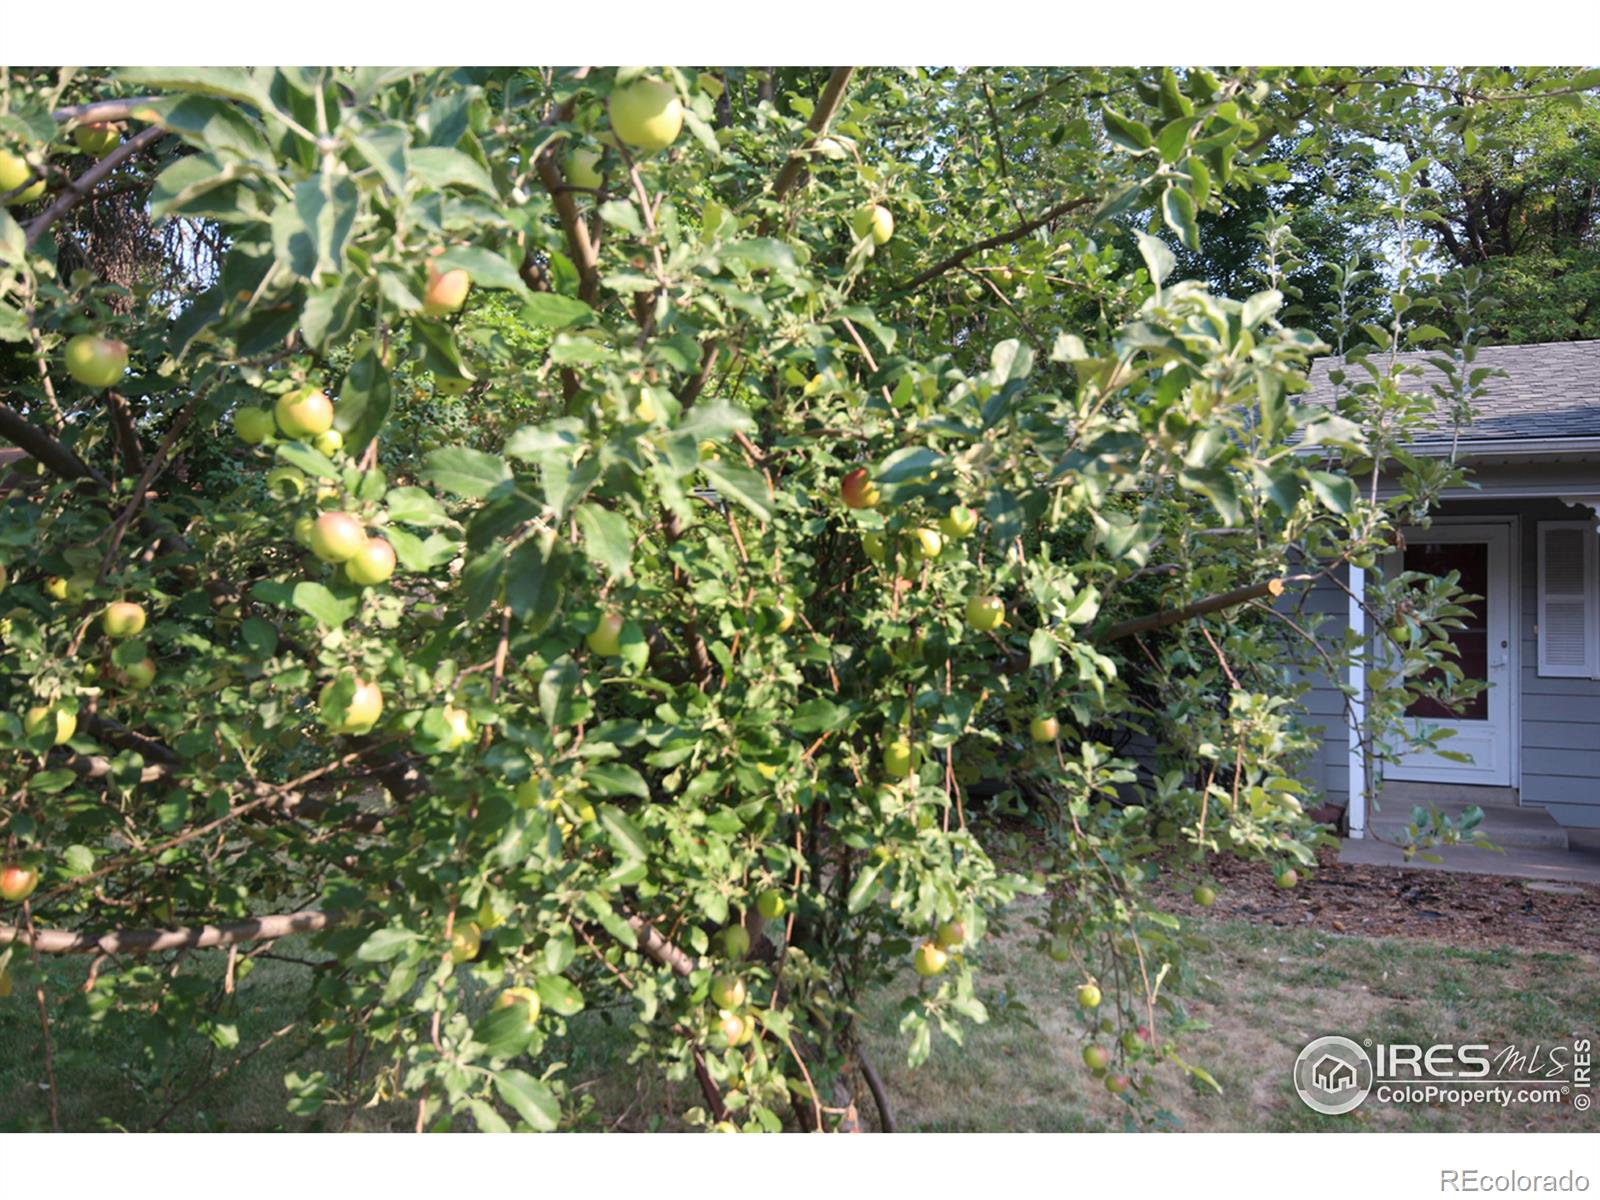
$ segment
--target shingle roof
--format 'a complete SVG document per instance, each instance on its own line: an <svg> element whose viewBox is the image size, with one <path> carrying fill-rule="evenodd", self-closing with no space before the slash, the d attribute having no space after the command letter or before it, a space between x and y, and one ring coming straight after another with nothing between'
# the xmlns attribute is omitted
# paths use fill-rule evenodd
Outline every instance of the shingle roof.
<svg viewBox="0 0 1600 1200"><path fill-rule="evenodd" d="M1600 437L1600 339L1497 347L1480 347L1473 367L1497 368L1506 375L1485 380L1487 395L1478 402L1476 418L1461 430L1461 442L1494 439ZM1335 393L1328 374L1342 362L1337 356L1314 360L1309 370L1310 391L1300 398L1311 403L1331 404ZM1400 362L1423 366L1423 375L1407 377L1406 389L1432 395L1431 384L1445 384L1444 375L1426 361L1433 353L1419 352L1398 355ZM1450 436L1450 415L1447 409L1439 413L1437 437ZM1346 372L1345 388L1367 376L1357 368ZM1374 355L1375 366L1386 362L1386 356Z"/></svg>

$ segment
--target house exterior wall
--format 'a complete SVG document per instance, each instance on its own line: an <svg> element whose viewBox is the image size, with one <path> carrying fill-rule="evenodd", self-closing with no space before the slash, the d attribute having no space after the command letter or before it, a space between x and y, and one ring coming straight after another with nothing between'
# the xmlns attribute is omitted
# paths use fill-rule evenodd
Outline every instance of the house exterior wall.
<svg viewBox="0 0 1600 1200"><path fill-rule="evenodd" d="M1304 729L1317 735L1321 746L1304 769L1304 780L1319 790L1326 802L1345 807L1349 801L1348 723L1344 696L1331 678L1314 650L1302 646L1295 649L1302 662L1297 674L1300 681L1309 685L1302 697ZM1339 643L1348 618L1348 595L1339 585L1323 579L1296 592L1290 590L1279 600L1279 607L1303 629L1316 635L1318 642ZM1340 583L1348 582L1348 571L1342 567L1337 571Z"/></svg>
<svg viewBox="0 0 1600 1200"><path fill-rule="evenodd" d="M1515 781L1522 804L1542 806L1563 826L1600 829L1600 679L1540 677L1537 648L1538 576L1538 522L1587 519L1588 512L1553 498L1488 499L1447 501L1437 513L1440 518L1514 517L1517 529L1513 587L1519 590L1517 686L1520 700L1516 736L1521 740ZM1302 675L1311 684L1304 698L1306 727L1321 728L1321 751L1305 769L1306 781L1320 789L1331 803L1346 804L1349 798L1348 739L1341 694L1324 672L1311 667ZM1299 597L1287 597L1309 614L1321 614L1325 637L1339 637L1347 615L1347 597L1340 588L1323 580ZM1477 475L1504 486L1515 477L1509 470ZM1590 489L1600 493L1600 472L1596 472Z"/></svg>

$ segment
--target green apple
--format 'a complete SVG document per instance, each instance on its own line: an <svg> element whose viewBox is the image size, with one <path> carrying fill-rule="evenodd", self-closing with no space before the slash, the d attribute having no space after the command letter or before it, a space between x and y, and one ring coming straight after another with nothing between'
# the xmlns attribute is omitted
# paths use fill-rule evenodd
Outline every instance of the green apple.
<svg viewBox="0 0 1600 1200"><path fill-rule="evenodd" d="M886 244L892 237L895 226L893 214L883 205L870 205L859 209L852 217L850 226L858 239L870 237L876 245Z"/></svg>
<svg viewBox="0 0 1600 1200"><path fill-rule="evenodd" d="M749 1042L754 1035L755 1025L752 1016L733 1013L723 1013L717 1023L716 1030L726 1040L730 1047L739 1047Z"/></svg>
<svg viewBox="0 0 1600 1200"><path fill-rule="evenodd" d="M658 151L672 144L680 133L684 119L684 109L675 87L665 81L649 78L640 78L613 92L609 98L608 109L611 125L618 137L631 146L644 151Z"/></svg>
<svg viewBox="0 0 1600 1200"><path fill-rule="evenodd" d="M741 1007L745 1002L747 993L744 982L738 976L730 974L722 974L713 979L710 993L713 1003L720 1009L732 1010Z"/></svg>
<svg viewBox="0 0 1600 1200"><path fill-rule="evenodd" d="M1000 626L1005 616L1005 607L999 597L994 595L981 595L970 598L966 606L965 613L967 624L972 628L981 632L991 631Z"/></svg>
<svg viewBox="0 0 1600 1200"><path fill-rule="evenodd" d="M942 949L949 950L958 948L964 944L966 939L966 931L964 922L957 920L952 920L941 924L936 932L935 942Z"/></svg>
<svg viewBox="0 0 1600 1200"><path fill-rule="evenodd" d="M783 915L787 907L785 899L782 893L775 889L767 889L758 894L756 901L756 907L759 914L766 919L775 919Z"/></svg>
<svg viewBox="0 0 1600 1200"><path fill-rule="evenodd" d="M371 586L383 583L392 576L396 563L395 552L388 541L380 537L369 537L357 552L345 562L345 571L351 581L362 586Z"/></svg>
<svg viewBox="0 0 1600 1200"><path fill-rule="evenodd" d="M340 511L323 512L315 519L309 537L310 550L320 559L327 562L344 562L359 553L369 540L361 523L351 514Z"/></svg>
<svg viewBox="0 0 1600 1200"><path fill-rule="evenodd" d="M879 504L881 497L878 487L870 479L866 468L856 468L845 475L840 486L840 497L847 506L854 509L867 509L874 508Z"/></svg>
<svg viewBox="0 0 1600 1200"><path fill-rule="evenodd" d="M102 624L103 630L108 637L119 640L136 635L144 629L146 622L146 613L142 606L136 603L124 601L117 601L107 606L103 613Z"/></svg>
<svg viewBox="0 0 1600 1200"><path fill-rule="evenodd" d="M917 557L923 560L937 559L943 548L943 539L938 532L931 528L923 527L913 531L913 547Z"/></svg>
<svg viewBox="0 0 1600 1200"><path fill-rule="evenodd" d="M1077 989L1076 998L1079 1006L1085 1009L1094 1009L1100 1005L1102 998L1101 992L1097 985L1092 982L1081 984Z"/></svg>
<svg viewBox="0 0 1600 1200"><path fill-rule="evenodd" d="M1299 878L1297 872L1292 868L1286 868L1277 874L1275 881L1277 887L1286 890L1294 888L1297 884Z"/></svg>
<svg viewBox="0 0 1600 1200"><path fill-rule="evenodd" d="M306 548L310 548L310 538L314 528L315 520L311 515L307 514L297 518L293 527L293 536L298 543Z"/></svg>
<svg viewBox="0 0 1600 1200"><path fill-rule="evenodd" d="M730 960L739 961L746 957L750 950L751 940L748 931L741 925L735 924L722 931L721 938L724 953Z"/></svg>
<svg viewBox="0 0 1600 1200"><path fill-rule="evenodd" d="M1109 1052L1099 1045L1091 1044L1083 1048L1082 1055L1083 1062L1093 1071L1103 1071L1107 1069L1111 1060Z"/></svg>
<svg viewBox="0 0 1600 1200"><path fill-rule="evenodd" d="M1030 725L1030 736L1035 743L1046 743L1055 741L1059 734L1059 721L1054 716L1043 715L1034 717Z"/></svg>
<svg viewBox="0 0 1600 1200"><path fill-rule="evenodd" d="M870 560L880 563L885 559L887 548L884 538L878 534L871 532L862 533L861 542L864 552Z"/></svg>
<svg viewBox="0 0 1600 1200"><path fill-rule="evenodd" d="M33 172L23 158L9 151L0 149L0 196L8 193L21 186ZM39 178L36 182L7 199L5 203L15 205L29 204L43 196L46 187L44 178Z"/></svg>
<svg viewBox="0 0 1600 1200"><path fill-rule="evenodd" d="M331 457L339 453L343 448L343 435L337 430L329 429L316 437L313 446L325 455Z"/></svg>
<svg viewBox="0 0 1600 1200"><path fill-rule="evenodd" d="M939 520L939 529L944 536L951 539L960 539L969 536L975 531L977 524L977 514L971 509L962 505L955 505Z"/></svg>
<svg viewBox="0 0 1600 1200"><path fill-rule="evenodd" d="M333 680L326 684L318 696L324 723L331 732L349 734L364 734L374 726L382 713L383 705L383 694L377 684L366 681L357 676L355 680L355 690L342 719L329 709L330 695L336 685Z"/></svg>
<svg viewBox="0 0 1600 1200"><path fill-rule="evenodd" d="M456 924L451 940L450 955L452 962L460 964L475 958L479 953L481 946L481 929L474 920Z"/></svg>
<svg viewBox="0 0 1600 1200"><path fill-rule="evenodd" d="M49 595L58 600L67 600L69 592L69 585L67 579L57 576L50 576L45 583L45 590Z"/></svg>
<svg viewBox="0 0 1600 1200"><path fill-rule="evenodd" d="M496 999L495 1009L503 1009L519 1006L525 1011L527 1024L531 1027L538 1019L541 1009L541 1002L537 991L529 987L518 986L504 989Z"/></svg>
<svg viewBox="0 0 1600 1200"><path fill-rule="evenodd" d="M1193 901L1201 907L1208 908L1214 904L1218 893L1210 886L1205 884L1201 884L1195 888L1192 894Z"/></svg>
<svg viewBox="0 0 1600 1200"><path fill-rule="evenodd" d="M154 680L157 672L157 667L153 659L147 657L121 669L120 676L131 690L143 690L149 687Z"/></svg>
<svg viewBox="0 0 1600 1200"><path fill-rule="evenodd" d="M474 741L478 730L466 709L447 705L443 710L444 719L449 732L440 744L440 752L452 752Z"/></svg>
<svg viewBox="0 0 1600 1200"><path fill-rule="evenodd" d="M57 706L47 705L28 708L24 718L24 730L27 737L31 739L46 735L52 736L54 745L64 744L75 734L77 725L76 713Z"/></svg>
<svg viewBox="0 0 1600 1200"><path fill-rule="evenodd" d="M906 738L898 737L886 743L882 752L882 764L887 775L897 779L907 777L914 768L917 756L915 750Z"/></svg>
<svg viewBox="0 0 1600 1200"><path fill-rule="evenodd" d="M281 499L294 500L304 493L307 485L305 475L296 468L284 466L269 471L265 479L265 484L269 493Z"/></svg>
<svg viewBox="0 0 1600 1200"><path fill-rule="evenodd" d="M1073 956L1071 940L1065 934L1055 933L1049 943L1047 953L1052 960L1058 962L1066 962L1071 960Z"/></svg>
<svg viewBox="0 0 1600 1200"><path fill-rule="evenodd" d="M127 369L129 347L121 341L84 333L67 341L64 356L69 374L81 384L96 389L109 388L121 380Z"/></svg>
<svg viewBox="0 0 1600 1200"><path fill-rule="evenodd" d="M586 636L586 644L593 653L603 657L612 657L621 653L621 636L625 622L620 614L613 612L602 613L595 629Z"/></svg>
<svg viewBox="0 0 1600 1200"><path fill-rule="evenodd" d="M286 436L297 439L315 438L331 429L334 416L332 403L322 390L314 388L303 388L280 397L275 404L275 417L277 425Z"/></svg>
<svg viewBox="0 0 1600 1200"><path fill-rule="evenodd" d="M256 405L245 405L235 411L233 417L233 428L236 435L247 444L259 445L276 432L276 423L271 412Z"/></svg>
<svg viewBox="0 0 1600 1200"><path fill-rule="evenodd" d="M599 167L602 157L602 151L582 146L573 148L566 157L565 172L567 182L573 187L592 189L599 189L603 183L603 177Z"/></svg>
<svg viewBox="0 0 1600 1200"><path fill-rule="evenodd" d="M91 122L78 125L73 131L74 140L79 149L96 159L102 157L121 144L121 135L114 123L108 122Z"/></svg>
<svg viewBox="0 0 1600 1200"><path fill-rule="evenodd" d="M39 878L37 870L14 863L7 863L0 871L0 899L10 903L18 903L28 898L36 889Z"/></svg>
<svg viewBox="0 0 1600 1200"><path fill-rule="evenodd" d="M423 298L423 311L426 316L439 317L461 310L470 288L470 277L464 269L456 268L439 273L430 266L428 279Z"/></svg>
<svg viewBox="0 0 1600 1200"><path fill-rule="evenodd" d="M946 969L949 957L947 951L935 942L923 942L915 952L913 966L917 974L924 977L936 976Z"/></svg>

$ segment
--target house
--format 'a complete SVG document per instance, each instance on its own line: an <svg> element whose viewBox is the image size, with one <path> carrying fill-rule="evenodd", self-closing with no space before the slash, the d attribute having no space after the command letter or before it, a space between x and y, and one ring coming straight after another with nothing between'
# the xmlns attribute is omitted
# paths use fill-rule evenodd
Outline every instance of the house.
<svg viewBox="0 0 1600 1200"><path fill-rule="evenodd" d="M1473 422L1455 431L1446 412L1412 449L1417 455L1448 456L1454 440L1471 485L1448 490L1428 529L1406 530L1404 547L1372 570L1459 571L1463 589L1483 597L1455 639L1462 670L1488 687L1459 713L1425 699L1414 705L1407 718L1455 731L1444 745L1469 757L1466 762L1417 751L1381 767L1366 760L1350 726L1362 720L1362 671L1354 670L1345 693L1325 676L1312 676L1307 702L1312 721L1321 723L1321 751L1309 768L1310 779L1331 802L1344 805L1351 838L1405 826L1413 803L1435 804L1447 811L1478 803L1486 809L1491 840L1502 845L1566 848L1570 830L1600 830L1600 424L1600 340L1480 349L1475 365L1505 372L1490 380ZM1367 614L1359 603L1369 573L1353 566L1339 578L1348 590L1324 581L1297 599L1335 630L1346 624L1366 635ZM1336 358L1313 362L1308 401L1331 404ZM1406 386L1428 394L1443 379L1434 366ZM1424 366L1429 354L1405 354L1402 360ZM1380 475L1380 494L1394 482Z"/></svg>

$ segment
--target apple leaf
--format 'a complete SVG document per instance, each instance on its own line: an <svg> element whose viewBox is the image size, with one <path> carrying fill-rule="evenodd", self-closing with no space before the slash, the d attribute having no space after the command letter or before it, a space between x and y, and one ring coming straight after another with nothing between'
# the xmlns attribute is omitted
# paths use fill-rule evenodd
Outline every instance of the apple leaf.
<svg viewBox="0 0 1600 1200"><path fill-rule="evenodd" d="M676 431L698 441L703 440L722 441L736 432L749 432L755 428L755 422L750 415L721 398L698 402L684 416Z"/></svg>
<svg viewBox="0 0 1600 1200"><path fill-rule="evenodd" d="M1102 107L1102 114L1107 134L1114 144L1135 153L1141 153L1153 146L1153 138L1151 132L1145 125L1126 117L1107 107Z"/></svg>
<svg viewBox="0 0 1600 1200"><path fill-rule="evenodd" d="M881 867L881 863L873 862L864 867L854 882L847 897L847 910L850 915L858 914L871 902L877 892L877 882Z"/></svg>
<svg viewBox="0 0 1600 1200"><path fill-rule="evenodd" d="M498 191L493 180L480 164L462 151L446 147L414 147L409 154L412 177L435 189L457 186L475 189L497 199Z"/></svg>
<svg viewBox="0 0 1600 1200"><path fill-rule="evenodd" d="M299 583L293 589L292 604L327 628L337 629L353 616L360 603L356 596L341 598L323 584L308 581Z"/></svg>
<svg viewBox="0 0 1600 1200"><path fill-rule="evenodd" d="M583 301L556 293L535 293L529 296L521 311L521 318L532 326L547 328L560 328L588 320L594 316L594 310Z"/></svg>
<svg viewBox="0 0 1600 1200"><path fill-rule="evenodd" d="M387 927L378 930L369 936L357 949L355 953L356 958L365 962L385 962L393 959L418 940L418 935L410 930Z"/></svg>
<svg viewBox="0 0 1600 1200"><path fill-rule="evenodd" d="M1199 251L1199 236L1194 201L1187 191L1175 185L1169 185L1163 195L1162 202L1163 220L1178 234L1183 246L1192 251Z"/></svg>
<svg viewBox="0 0 1600 1200"><path fill-rule="evenodd" d="M632 795L642 799L650 799L650 793L647 783L636 769L626 764L618 763L594 763L585 768L583 779L600 794L608 796Z"/></svg>
<svg viewBox="0 0 1600 1200"><path fill-rule="evenodd" d="M525 296L532 295L515 267L500 255L482 247L454 245L447 248L434 261L434 268L439 271L457 268L466 270L474 286L506 290Z"/></svg>
<svg viewBox="0 0 1600 1200"><path fill-rule="evenodd" d="M782 242L772 238L753 238L725 244L718 249L718 254L722 259L741 263L753 270L767 270L785 274L791 274L798 268L793 250Z"/></svg>
<svg viewBox="0 0 1600 1200"><path fill-rule="evenodd" d="M538 1132L551 1132L557 1129L560 1116L560 1106L552 1091L543 1083L518 1069L507 1069L497 1073L494 1078L496 1090L500 1097L529 1127Z"/></svg>
<svg viewBox="0 0 1600 1200"><path fill-rule="evenodd" d="M721 495L735 501L764 521L771 518L770 498L765 477L745 465L718 458L702 461L699 466Z"/></svg>
<svg viewBox="0 0 1600 1200"><path fill-rule="evenodd" d="M557 1015L570 1016L582 1011L584 1004L583 996L571 982L558 975L547 975L539 978L537 988L543 1008Z"/></svg>
<svg viewBox="0 0 1600 1200"><path fill-rule="evenodd" d="M1346 476L1320 471L1308 471L1307 478L1313 493L1323 505L1336 514L1348 513L1356 503L1356 489L1353 481Z"/></svg>
<svg viewBox="0 0 1600 1200"><path fill-rule="evenodd" d="M338 480L340 476L339 470L329 458L316 449L301 442L279 442L276 452L279 459L300 469L313 477L330 480Z"/></svg>
<svg viewBox="0 0 1600 1200"><path fill-rule="evenodd" d="M384 501L390 521L422 527L435 527L455 524L434 496L420 488L409 486L392 488L387 494Z"/></svg>
<svg viewBox="0 0 1600 1200"><path fill-rule="evenodd" d="M520 1003L503 1007L492 1008L472 1025L472 1039L482 1043L493 1058L510 1059L524 1052L536 1031L536 1026L528 1020L528 1008Z"/></svg>
<svg viewBox="0 0 1600 1200"><path fill-rule="evenodd" d="M472 1114L480 1132L487 1133L511 1133L509 1125L493 1106L484 1100L468 1097L465 1102Z"/></svg>
<svg viewBox="0 0 1600 1200"><path fill-rule="evenodd" d="M932 474L944 460L936 451L926 447L917 446L902 448L889 455L873 474L874 481L881 485L888 485L926 478Z"/></svg>
<svg viewBox="0 0 1600 1200"><path fill-rule="evenodd" d="M462 446L449 446L432 452L426 457L421 477L458 496L480 500L513 478L509 468L500 457Z"/></svg>
<svg viewBox="0 0 1600 1200"><path fill-rule="evenodd" d="M649 851L644 837L631 820L619 809L612 805L602 805L598 811L599 819L611 838L613 846L625 860L645 860Z"/></svg>
<svg viewBox="0 0 1600 1200"><path fill-rule="evenodd" d="M535 633L543 629L558 611L564 593L570 554L563 542L554 542L547 550L537 538L530 538L513 550L507 565L506 597L514 615L526 622Z"/></svg>
<svg viewBox="0 0 1600 1200"><path fill-rule="evenodd" d="M643 229L638 210L631 201L620 199L613 199L599 206L599 215L605 223L637 237L643 235Z"/></svg>
<svg viewBox="0 0 1600 1200"><path fill-rule="evenodd" d="M631 530L627 520L621 514L592 503L583 503L572 513L583 537L583 548L588 557L613 577L623 577L629 573L633 542Z"/></svg>
<svg viewBox="0 0 1600 1200"><path fill-rule="evenodd" d="M460 550L460 542L436 532L424 540L401 528L392 525L383 532L393 549L399 563L406 571L415 573L426 572L453 559Z"/></svg>
<svg viewBox="0 0 1600 1200"><path fill-rule="evenodd" d="M351 364L339 389L339 403L335 406L334 427L342 433L353 453L363 450L378 433L388 415L392 398L392 387L389 373L382 365L375 350L370 350Z"/></svg>
<svg viewBox="0 0 1600 1200"><path fill-rule="evenodd" d="M815 733L841 728L849 718L849 709L824 698L816 698L799 705L790 716L789 725L793 731L801 733Z"/></svg>

